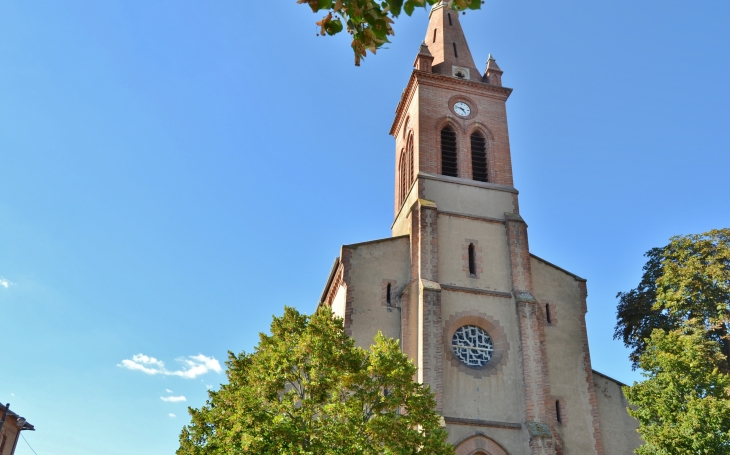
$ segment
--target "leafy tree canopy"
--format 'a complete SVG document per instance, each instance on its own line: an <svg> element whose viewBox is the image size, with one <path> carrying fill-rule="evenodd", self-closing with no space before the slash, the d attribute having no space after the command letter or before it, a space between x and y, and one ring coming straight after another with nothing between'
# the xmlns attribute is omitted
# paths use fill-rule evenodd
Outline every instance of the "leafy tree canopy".
<svg viewBox="0 0 730 455"><path fill-rule="evenodd" d="M639 432L646 443L635 451L639 455L721 455L730 453L730 397L727 392L730 385L730 376L720 371L726 360L721 351L720 343L707 339L703 327L692 327L691 320L681 328L668 332L658 329L653 332L638 360L638 364L646 380L623 389L627 398L633 406L628 412L640 422Z"/></svg>
<svg viewBox="0 0 730 455"><path fill-rule="evenodd" d="M446 441L446 433L435 410L435 400L429 389L413 381L416 368L400 350L397 341L378 335L369 350L356 347L353 340L345 334L341 319L335 318L329 309L323 306L311 317L298 313L294 308L286 308L283 317L273 317L270 335L260 334L260 342L252 354L229 355L226 371L229 382L216 391L210 391L206 405L199 409L188 408L193 421L182 430L178 455L235 455L239 454L342 455L453 455L453 449Z"/></svg>
<svg viewBox="0 0 730 455"><path fill-rule="evenodd" d="M639 358L646 349L648 340L655 328L666 332L681 327L690 319L703 326L705 337L722 343L722 351L726 358L730 355L730 229L712 230L701 234L672 237L668 245L662 248L655 248L646 253L648 260L643 269L645 273L636 289L618 293L617 323L615 329L614 338L621 338L626 346L632 349L630 356L635 369L639 364Z"/></svg>
<svg viewBox="0 0 730 455"><path fill-rule="evenodd" d="M346 29L353 39L351 44L355 57L355 65L359 66L362 58L366 56L368 50L373 54L385 44L389 42L388 37L395 34L392 27L393 19L398 17L404 11L409 17L416 8L434 4L443 0L298 0L297 4L307 4L313 12L326 11L327 15L315 24L320 27L320 35L336 35ZM482 0L450 0L446 2L453 10L460 11L468 9L481 9Z"/></svg>

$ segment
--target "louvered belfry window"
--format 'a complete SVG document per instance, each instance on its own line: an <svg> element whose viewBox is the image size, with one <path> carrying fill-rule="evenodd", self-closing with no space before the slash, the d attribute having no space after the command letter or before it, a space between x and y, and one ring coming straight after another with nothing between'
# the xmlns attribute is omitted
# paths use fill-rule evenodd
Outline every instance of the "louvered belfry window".
<svg viewBox="0 0 730 455"><path fill-rule="evenodd" d="M457 164L457 158L456 135L452 127L451 126L447 126L441 130L441 136L442 174L447 176L458 177Z"/></svg>
<svg viewBox="0 0 730 455"><path fill-rule="evenodd" d="M486 141L483 135L479 132L475 132L471 136L472 173L473 180L484 182L488 182L488 173L486 149Z"/></svg>

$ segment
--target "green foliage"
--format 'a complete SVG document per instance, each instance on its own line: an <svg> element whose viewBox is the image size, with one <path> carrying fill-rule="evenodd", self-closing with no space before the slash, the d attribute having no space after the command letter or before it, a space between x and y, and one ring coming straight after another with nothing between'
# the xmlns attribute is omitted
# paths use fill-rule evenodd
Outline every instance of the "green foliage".
<svg viewBox="0 0 730 455"><path fill-rule="evenodd" d="M342 31L346 25L347 31L353 38L351 44L355 57L355 65L359 66L362 58L366 56L368 50L373 54L385 44L389 42L388 37L395 34L392 27L393 19L399 17L403 11L409 16L419 7L424 7L440 2L440 0L299 0L296 3L309 5L313 12L325 11L329 12L323 19L316 23L320 28L320 35L334 35ZM467 9L477 10L481 8L482 0L448 0L448 6L457 11L463 11Z"/></svg>
<svg viewBox="0 0 730 455"><path fill-rule="evenodd" d="M639 432L647 443L635 451L640 455L717 455L730 453L730 377L728 368L730 309L730 229L719 229L700 234L673 237L667 246L650 250L642 279L637 288L625 293L619 293L618 320L614 336L623 338L625 345L633 349L631 356L634 366L641 369L646 380L623 389L632 407L628 412L640 422Z"/></svg>
<svg viewBox="0 0 730 455"><path fill-rule="evenodd" d="M270 335L261 334L259 344L253 354L229 355L227 374L229 382L216 391L210 391L207 404L198 410L190 407L191 423L182 430L178 455L296 454L367 455L414 455L418 454L453 455L453 448L446 443L446 432L440 426L440 417L435 411L435 399L428 389L414 382L415 367L400 350L397 341L378 335L369 350L356 347L352 339L345 334L341 319L335 318L328 308L322 307L311 318L287 307L284 315L273 319Z"/></svg>
<svg viewBox="0 0 730 455"><path fill-rule="evenodd" d="M707 338L701 329L687 327L671 331L655 330L647 342L645 350L639 357L638 363L646 380L623 389L632 407L628 412L640 422L639 432L646 443L635 451L639 455L718 455L730 453L730 397L728 393L730 377L719 370L726 360L720 351L720 344Z"/></svg>
<svg viewBox="0 0 730 455"><path fill-rule="evenodd" d="M632 349L630 357L636 368L639 357L646 349L646 342L656 328L667 332L681 327L689 320L701 324L708 339L720 342L725 356L730 356L729 326L730 322L730 229L719 229L700 234L673 237L668 245L662 248L654 248L645 254L648 258L642 279L637 288L617 295L619 301L614 338L621 338L626 346Z"/></svg>
<svg viewBox="0 0 730 455"><path fill-rule="evenodd" d="M638 287L627 292L620 292L616 295L619 301L617 308L617 322L614 333L614 339L621 338L626 347L632 348L630 358L635 369L638 365L639 356L645 351L647 341L650 337L653 330L659 328L667 331L673 327L664 308L653 309L656 302L656 281L661 275L664 248L653 248L644 255L649 259L643 268L644 272Z"/></svg>

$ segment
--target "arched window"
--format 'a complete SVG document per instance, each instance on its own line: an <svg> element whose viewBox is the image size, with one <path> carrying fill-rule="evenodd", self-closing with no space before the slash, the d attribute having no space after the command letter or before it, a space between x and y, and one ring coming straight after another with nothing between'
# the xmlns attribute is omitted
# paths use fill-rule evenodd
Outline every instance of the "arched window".
<svg viewBox="0 0 730 455"><path fill-rule="evenodd" d="M560 402L558 399L555 403L556 411L557 422L560 423L562 423L562 419L560 407Z"/></svg>
<svg viewBox="0 0 730 455"><path fill-rule="evenodd" d="M406 151L407 169L407 174L406 183L407 185L406 192L409 190L413 183L414 179L414 144L413 135L410 135L408 139Z"/></svg>
<svg viewBox="0 0 730 455"><path fill-rule="evenodd" d="M477 181L488 182L488 172L486 150L486 141L483 135L479 132L474 132L471 136L472 173L472 178Z"/></svg>
<svg viewBox="0 0 730 455"><path fill-rule="evenodd" d="M398 181L398 198L399 206L402 205L405 200L406 186L406 170L407 166L405 150L402 150L400 156L398 164Z"/></svg>
<svg viewBox="0 0 730 455"><path fill-rule="evenodd" d="M471 276L476 277L476 267L475 248L473 243L470 243L468 247L468 260L469 272Z"/></svg>
<svg viewBox="0 0 730 455"><path fill-rule="evenodd" d="M442 174L447 176L458 177L457 162L457 151L456 136L455 132L451 126L446 126L441 131L441 154Z"/></svg>

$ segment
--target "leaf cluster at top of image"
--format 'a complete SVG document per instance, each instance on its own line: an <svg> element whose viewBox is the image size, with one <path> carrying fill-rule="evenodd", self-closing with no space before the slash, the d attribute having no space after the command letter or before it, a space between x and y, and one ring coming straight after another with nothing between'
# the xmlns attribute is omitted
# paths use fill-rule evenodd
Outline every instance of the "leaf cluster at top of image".
<svg viewBox="0 0 730 455"><path fill-rule="evenodd" d="M320 35L336 35L346 29L353 39L351 45L355 58L355 65L359 66L361 61L365 57L368 50L374 54L385 44L389 42L388 37L395 35L392 25L397 17L403 12L410 16L416 8L443 2L451 8L457 11L463 11L467 9L480 9L484 0L384 0L379 2L371 0L297 0L298 4L308 4L314 13L327 10L328 14L316 23L320 28Z"/></svg>

